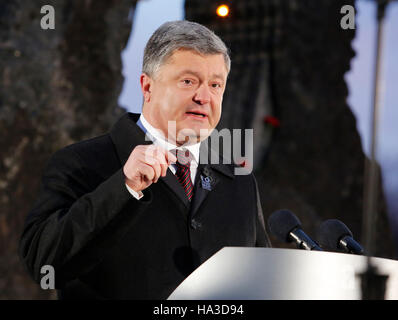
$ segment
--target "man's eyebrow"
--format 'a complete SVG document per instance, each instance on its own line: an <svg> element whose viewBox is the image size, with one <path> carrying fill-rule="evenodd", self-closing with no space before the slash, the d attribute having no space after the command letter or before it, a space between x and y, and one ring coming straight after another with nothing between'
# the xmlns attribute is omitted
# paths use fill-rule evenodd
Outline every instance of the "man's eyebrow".
<svg viewBox="0 0 398 320"><path fill-rule="evenodd" d="M188 70L184 70L179 73L178 73L177 77L179 77L183 75L188 74L192 75L198 78L201 78L200 74L197 72L192 70L186 69ZM213 78L217 78L223 81L224 81L224 79L223 75L219 74L215 74L211 77Z"/></svg>
<svg viewBox="0 0 398 320"><path fill-rule="evenodd" d="M224 81L224 79L223 75L219 74L215 74L214 73L213 78L217 78L223 81Z"/></svg>
<svg viewBox="0 0 398 320"><path fill-rule="evenodd" d="M184 70L178 73L177 76L178 77L183 76L181 75L189 74L197 77L200 78L200 74L199 73L192 70L187 69L185 70Z"/></svg>

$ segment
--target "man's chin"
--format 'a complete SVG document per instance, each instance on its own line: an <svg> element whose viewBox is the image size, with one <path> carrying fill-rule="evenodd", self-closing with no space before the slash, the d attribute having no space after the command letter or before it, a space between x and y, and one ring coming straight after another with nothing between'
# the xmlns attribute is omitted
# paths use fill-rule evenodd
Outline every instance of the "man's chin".
<svg viewBox="0 0 398 320"><path fill-rule="evenodd" d="M206 127L202 128L198 127L200 128L186 128L182 129L178 132L177 139L178 142L185 145L190 145L198 143L206 139L211 133L213 129L210 129Z"/></svg>

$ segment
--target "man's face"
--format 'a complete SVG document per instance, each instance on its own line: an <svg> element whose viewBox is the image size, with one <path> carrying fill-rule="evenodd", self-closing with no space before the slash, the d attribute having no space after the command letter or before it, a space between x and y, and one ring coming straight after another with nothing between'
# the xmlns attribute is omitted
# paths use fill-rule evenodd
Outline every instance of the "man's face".
<svg viewBox="0 0 398 320"><path fill-rule="evenodd" d="M227 73L223 54L201 55L191 50L177 50L159 69L155 76L151 78L144 73L141 77L141 84L145 99L143 112L146 119L156 128L161 129L169 140L176 140L178 145L185 143L183 136L189 136L190 143L198 142L206 138L219 122L221 114L223 95L227 79ZM168 132L168 121L175 121L177 140L172 131ZM209 130L207 134L203 135L203 129ZM200 135L202 129L202 137Z"/></svg>

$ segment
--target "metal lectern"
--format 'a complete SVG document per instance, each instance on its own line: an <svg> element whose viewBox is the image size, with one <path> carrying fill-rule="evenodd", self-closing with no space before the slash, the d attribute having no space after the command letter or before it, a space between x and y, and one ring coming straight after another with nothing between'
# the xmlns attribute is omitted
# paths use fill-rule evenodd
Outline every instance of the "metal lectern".
<svg viewBox="0 0 398 320"><path fill-rule="evenodd" d="M313 300L328 299L350 300L361 299L361 286L359 274L365 271L367 266L367 257L340 253L316 251L309 251L293 249L225 247L212 256L183 281L167 299L172 300L258 300L279 299L283 300L300 299L309 299ZM388 259L371 257L371 261L376 266L380 273L388 275L385 295L385 299L398 299L398 261Z"/></svg>

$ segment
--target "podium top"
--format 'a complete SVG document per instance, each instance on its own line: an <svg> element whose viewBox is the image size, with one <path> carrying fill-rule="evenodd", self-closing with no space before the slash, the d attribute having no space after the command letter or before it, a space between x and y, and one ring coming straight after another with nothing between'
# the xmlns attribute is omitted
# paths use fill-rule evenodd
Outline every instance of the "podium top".
<svg viewBox="0 0 398 320"><path fill-rule="evenodd" d="M367 257L340 253L291 249L263 248L231 247L224 247L200 266L181 283L167 299L174 300L257 300L280 299L286 300L303 299L317 300L322 299L356 300L361 299L360 278L356 276L367 269ZM398 299L398 261L388 259L371 257L371 263L378 268L379 273L388 275L385 299Z"/></svg>

